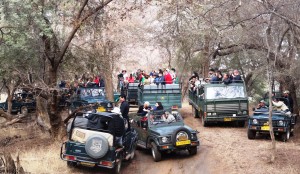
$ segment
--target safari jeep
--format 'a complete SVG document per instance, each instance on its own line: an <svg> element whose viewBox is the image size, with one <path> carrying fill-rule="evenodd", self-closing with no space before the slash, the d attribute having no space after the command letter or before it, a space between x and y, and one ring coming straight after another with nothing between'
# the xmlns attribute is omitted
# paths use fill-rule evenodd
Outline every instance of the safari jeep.
<svg viewBox="0 0 300 174"><path fill-rule="evenodd" d="M151 111L145 116L134 115L132 126L136 129L138 133L138 140L137 145L142 148L147 149L151 149L153 158L156 162L160 161L162 156L162 152L169 152L183 150L188 150L191 156L197 154L197 147L200 143L197 137L197 131L185 125L182 118L180 114L177 110L173 111L169 110L168 112L174 116L174 120L167 122L162 119L163 114L166 114L165 110L163 111Z"/></svg>
<svg viewBox="0 0 300 174"><path fill-rule="evenodd" d="M124 159L129 160L134 158L136 146L137 138L137 132L133 129L127 130L125 134L122 138L122 145L119 145L116 140L115 132L108 129L108 125L115 113L105 112L100 112L98 113L88 113L89 120L82 116L76 116L73 120L68 126L68 140L62 144L60 156L62 160L67 161L67 165L70 167L74 167L79 165L91 167L95 167L97 166L112 169L114 173L120 173L122 162ZM98 130L91 126L90 120L93 116L92 122L97 124Z"/></svg>
<svg viewBox="0 0 300 174"><path fill-rule="evenodd" d="M105 90L103 87L93 86L90 86L86 87L80 87L77 89L75 94L71 97L70 96L69 102L68 113L70 114L74 111L81 106L91 105L95 104L97 108L93 108L95 109L99 112L111 111L113 108L113 102L108 101L106 98L105 94Z"/></svg>
<svg viewBox="0 0 300 174"><path fill-rule="evenodd" d="M272 121L274 134L280 138L284 142L289 140L291 134L292 135L293 135L295 122L294 115L288 115L283 112L276 111L272 111ZM247 136L248 134L248 139L255 139L257 133L262 133L269 134L270 127L269 124L269 112L267 108L263 108L265 109L257 109L252 116L249 117L248 125L248 129Z"/></svg>

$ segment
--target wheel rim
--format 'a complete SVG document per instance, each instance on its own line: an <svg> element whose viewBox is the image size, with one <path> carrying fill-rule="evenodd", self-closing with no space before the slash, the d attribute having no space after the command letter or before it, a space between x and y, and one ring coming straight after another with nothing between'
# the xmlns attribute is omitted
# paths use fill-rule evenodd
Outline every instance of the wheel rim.
<svg viewBox="0 0 300 174"><path fill-rule="evenodd" d="M134 144L133 147L131 154L131 159L133 159L135 155L136 144Z"/></svg>
<svg viewBox="0 0 300 174"><path fill-rule="evenodd" d="M117 165L117 173L120 173L121 168L121 164L122 162L120 158L119 161Z"/></svg>
<svg viewBox="0 0 300 174"><path fill-rule="evenodd" d="M288 130L286 134L286 140L289 140L290 136L290 131Z"/></svg>
<svg viewBox="0 0 300 174"><path fill-rule="evenodd" d="M155 160L156 158L155 152L152 146L152 155Z"/></svg>
<svg viewBox="0 0 300 174"><path fill-rule="evenodd" d="M22 107L21 111L23 115L24 114L27 113L27 108L26 107Z"/></svg>

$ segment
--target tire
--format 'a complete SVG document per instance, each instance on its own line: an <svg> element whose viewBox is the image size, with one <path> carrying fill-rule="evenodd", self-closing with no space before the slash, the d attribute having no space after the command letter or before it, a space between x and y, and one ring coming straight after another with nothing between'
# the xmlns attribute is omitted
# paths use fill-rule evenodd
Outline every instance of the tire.
<svg viewBox="0 0 300 174"><path fill-rule="evenodd" d="M109 148L108 141L104 136L100 135L93 135L88 138L85 144L85 149L87 154L91 157L95 159L101 158L101 157L105 156L108 151Z"/></svg>
<svg viewBox="0 0 300 174"><path fill-rule="evenodd" d="M192 110L193 112L194 118L199 118L199 114L198 110L193 107L195 106L192 106Z"/></svg>
<svg viewBox="0 0 300 174"><path fill-rule="evenodd" d="M189 151L188 149L190 155L196 155L197 153L197 147L195 146L191 147L190 147Z"/></svg>
<svg viewBox="0 0 300 174"><path fill-rule="evenodd" d="M161 159L161 153L158 149L156 144L153 142L151 142L151 150L153 158L155 162L159 162Z"/></svg>
<svg viewBox="0 0 300 174"><path fill-rule="evenodd" d="M121 169L122 165L122 157L121 156L116 159L116 163L113 169L113 173L116 174L120 174Z"/></svg>
<svg viewBox="0 0 300 174"><path fill-rule="evenodd" d="M244 127L245 125L245 121L237 121L237 126L240 127Z"/></svg>
<svg viewBox="0 0 300 174"><path fill-rule="evenodd" d="M133 145L132 150L130 154L130 159L128 160L133 160L135 156L135 151L137 147L137 143L136 141Z"/></svg>
<svg viewBox="0 0 300 174"><path fill-rule="evenodd" d="M77 164L76 162L68 161L67 160L67 164L68 168L74 168L78 165Z"/></svg>
<svg viewBox="0 0 300 174"><path fill-rule="evenodd" d="M282 134L281 135L281 139L283 142L287 142L289 140L290 136L290 128L288 128L287 132L286 132Z"/></svg>
<svg viewBox="0 0 300 174"><path fill-rule="evenodd" d="M208 125L207 121L204 120L204 116L203 114L201 118L201 122L203 126L203 127L207 127Z"/></svg>
<svg viewBox="0 0 300 174"><path fill-rule="evenodd" d="M247 133L248 139L255 139L256 135L256 131L248 129Z"/></svg>
<svg viewBox="0 0 300 174"><path fill-rule="evenodd" d="M20 110L20 113L23 115L27 115L28 113L28 108L26 106L22 106Z"/></svg>

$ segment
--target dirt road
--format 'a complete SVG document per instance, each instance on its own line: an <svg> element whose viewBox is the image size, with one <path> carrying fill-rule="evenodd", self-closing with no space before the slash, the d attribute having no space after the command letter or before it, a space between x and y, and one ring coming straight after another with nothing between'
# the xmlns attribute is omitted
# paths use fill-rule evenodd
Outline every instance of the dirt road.
<svg viewBox="0 0 300 174"><path fill-rule="evenodd" d="M247 135L247 128L239 128L229 125L213 125L205 128L201 125L200 120L192 117L191 108L188 104L184 104L183 109L181 110L185 123L200 132L198 136L201 142L200 148L195 156L189 156L187 152L183 152L165 155L160 162L154 162L150 151L142 150L137 150L135 158L130 162L124 162L121 170L123 174L195 174L221 174L225 173L234 174L241 173L250 174L258 174L262 173L267 174L287 173L292 174L300 173L299 156L300 158L300 142L299 121L295 135L287 143L276 141L277 150L277 154L275 163L269 163L271 141L266 135L254 140L248 140ZM0 135L1 142L7 139L6 137L13 132L21 137L14 138L9 141L9 144L0 143L1 149L9 151L19 152L21 160L21 164L27 172L34 173L111 173L108 169L97 168L93 169L83 167L72 169L68 168L65 161L62 161L59 156L61 142L57 142L53 143L49 137L38 137L39 132L39 128L29 127L24 128L29 132L34 132L34 134L30 133L31 138L26 138L27 135L18 128L13 128L2 130L3 134Z"/></svg>

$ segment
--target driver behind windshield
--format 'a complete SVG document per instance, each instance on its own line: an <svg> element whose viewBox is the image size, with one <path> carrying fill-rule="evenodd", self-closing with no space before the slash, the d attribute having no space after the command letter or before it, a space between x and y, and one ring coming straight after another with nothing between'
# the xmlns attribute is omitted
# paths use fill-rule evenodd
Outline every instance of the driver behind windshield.
<svg viewBox="0 0 300 174"><path fill-rule="evenodd" d="M168 112L166 112L162 115L162 119L163 121L168 123L171 122L175 121L175 117L173 116L174 115Z"/></svg>

